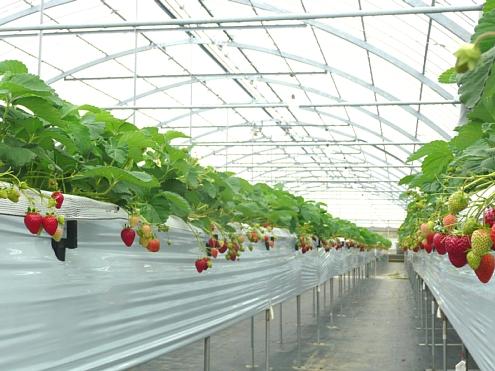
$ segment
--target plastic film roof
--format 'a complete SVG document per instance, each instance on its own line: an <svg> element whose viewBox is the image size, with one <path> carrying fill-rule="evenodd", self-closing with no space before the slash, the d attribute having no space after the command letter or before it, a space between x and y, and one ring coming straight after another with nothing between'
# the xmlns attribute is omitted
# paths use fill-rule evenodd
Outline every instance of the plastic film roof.
<svg viewBox="0 0 495 371"><path fill-rule="evenodd" d="M413 10L417 7L474 7L483 1L362 0L330 1L308 0L263 1L259 0L44 0L0 0L0 59L20 59L51 84L63 98L75 103L88 103L112 109L114 116L127 119L139 126L158 126L166 130L180 130L191 136L181 144L194 144L193 153L203 164L234 172L252 182L282 183L286 189L310 199L326 202L331 213L363 225L398 226L404 217L398 180L413 170L406 159L421 143L451 137L459 117L456 86L437 83L438 75L454 64L453 52L468 39L481 13L477 10L423 14L360 16L360 11ZM128 22L165 22L176 19L202 19L237 17L237 22L122 27L118 31L101 25ZM300 20L246 21L241 18L310 14L337 14L344 12L357 14L346 17L318 17ZM41 39L38 30L29 27L43 25L100 24L100 27L76 29L56 28L44 30Z"/></svg>

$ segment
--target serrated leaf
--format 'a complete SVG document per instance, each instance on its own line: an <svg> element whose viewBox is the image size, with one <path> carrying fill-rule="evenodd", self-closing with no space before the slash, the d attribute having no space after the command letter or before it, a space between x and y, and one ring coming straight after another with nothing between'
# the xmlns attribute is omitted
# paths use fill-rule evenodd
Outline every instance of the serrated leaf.
<svg viewBox="0 0 495 371"><path fill-rule="evenodd" d="M486 7L487 10L479 20L477 25L471 38L471 42L475 43L479 36L488 32L492 32L495 28L495 10L492 5L493 4L488 4ZM482 53L492 48L495 43L495 36L491 36L485 37L485 35L478 45Z"/></svg>
<svg viewBox="0 0 495 371"><path fill-rule="evenodd" d="M30 150L25 148L11 146L5 143L0 143L0 160L7 164L8 166L17 167L21 167L29 163L36 158L36 154Z"/></svg>
<svg viewBox="0 0 495 371"><path fill-rule="evenodd" d="M111 182L117 181L118 182L126 182L130 184L146 188L159 187L159 182L154 177L147 173L136 171L129 171L111 166L100 166L84 170L74 176L74 179L81 179L86 178L101 177L105 178Z"/></svg>
<svg viewBox="0 0 495 371"><path fill-rule="evenodd" d="M415 152L409 156L407 162L418 160L423 157L434 154L440 154L444 153L448 150L448 146L447 142L441 140L437 140L431 142L424 145Z"/></svg>
<svg viewBox="0 0 495 371"><path fill-rule="evenodd" d="M410 183L416 176L416 174L411 174L413 175L408 175L400 179L399 184L400 185L405 185Z"/></svg>
<svg viewBox="0 0 495 371"><path fill-rule="evenodd" d="M191 213L191 208L187 200L180 195L176 193L167 191L164 191L160 193L170 202L171 206L171 210L172 214L185 218Z"/></svg>
<svg viewBox="0 0 495 371"><path fill-rule="evenodd" d="M190 137L181 132L172 130L169 130L163 134L163 138L164 138L166 142L170 143L172 140L180 138L188 138Z"/></svg>
<svg viewBox="0 0 495 371"><path fill-rule="evenodd" d="M458 131L458 135L451 140L450 144L452 148L459 150L463 150L471 145L480 139L483 135L483 128L481 123L469 123L457 128L456 131Z"/></svg>
<svg viewBox="0 0 495 371"><path fill-rule="evenodd" d="M463 74L462 75L459 80L459 93L460 99L469 110L477 104L481 97L487 80L491 73L495 58L495 48L482 55L481 59L476 68Z"/></svg>
<svg viewBox="0 0 495 371"><path fill-rule="evenodd" d="M7 72L9 72L13 74L23 74L28 73L28 69L27 68L22 62L15 60L5 60L1 62L0 63L0 74L4 74Z"/></svg>
<svg viewBox="0 0 495 371"><path fill-rule="evenodd" d="M37 76L30 74L26 73L24 74L19 74L13 75L1 81L0 82L0 89L5 89L9 90L12 96L14 103L17 98L25 96L46 96L53 93L53 89Z"/></svg>
<svg viewBox="0 0 495 371"><path fill-rule="evenodd" d="M440 83L449 84L456 83L457 81L457 73L454 67L452 67L443 72L438 78L438 80Z"/></svg>

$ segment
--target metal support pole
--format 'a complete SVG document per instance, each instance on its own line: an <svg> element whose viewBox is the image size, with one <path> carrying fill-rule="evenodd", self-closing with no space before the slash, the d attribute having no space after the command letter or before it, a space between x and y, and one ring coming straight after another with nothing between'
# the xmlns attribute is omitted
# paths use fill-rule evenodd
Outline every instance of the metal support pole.
<svg viewBox="0 0 495 371"><path fill-rule="evenodd" d="M298 355L298 359L300 358L301 350L301 299L300 295L297 295L296 300L296 314L297 334L297 343Z"/></svg>
<svg viewBox="0 0 495 371"><path fill-rule="evenodd" d="M254 325L254 317L255 316L251 317L251 367L253 370L256 366L255 365L255 344Z"/></svg>
<svg viewBox="0 0 495 371"><path fill-rule="evenodd" d="M432 296L431 305L431 314L432 318L431 323L431 333L432 345L431 349L432 355L432 370L434 371L435 369L435 301L433 297Z"/></svg>
<svg viewBox="0 0 495 371"><path fill-rule="evenodd" d="M423 293L422 283L420 279L419 284L420 282L419 291L419 305L420 323L420 328L423 328L423 296L422 291Z"/></svg>
<svg viewBox="0 0 495 371"><path fill-rule="evenodd" d="M204 371L210 371L210 337L206 337L204 340Z"/></svg>
<svg viewBox="0 0 495 371"><path fill-rule="evenodd" d="M330 311L331 321L331 325L333 325L333 323L334 307L333 309L334 304L333 300L334 294L334 279L333 276L330 280Z"/></svg>
<svg viewBox="0 0 495 371"><path fill-rule="evenodd" d="M317 342L319 345L320 341L320 288L318 285L315 289L316 293L316 332Z"/></svg>
<svg viewBox="0 0 495 371"><path fill-rule="evenodd" d="M270 309L266 309L268 310L265 310L265 371L269 371L269 363L270 343Z"/></svg>
<svg viewBox="0 0 495 371"><path fill-rule="evenodd" d="M312 289L313 293L313 317L315 317L316 313L316 292L315 288Z"/></svg>
<svg viewBox="0 0 495 371"><path fill-rule="evenodd" d="M325 281L323 285L323 296L324 304L323 302L324 306L323 304L324 312L326 308L327 296L327 289L326 291L327 282Z"/></svg>
<svg viewBox="0 0 495 371"><path fill-rule="evenodd" d="M279 321L280 339L280 344L283 344L283 305L284 304L280 303L279 308Z"/></svg>
<svg viewBox="0 0 495 371"><path fill-rule="evenodd" d="M425 328L425 344L427 347L428 343L428 288L427 286L424 292L424 302Z"/></svg>
<svg viewBox="0 0 495 371"><path fill-rule="evenodd" d="M42 51L43 31L41 30L39 31L38 44L38 50L37 73L39 77L41 75L42 55ZM43 23L44 13L44 9L45 5L44 0L41 0L40 7L40 25L44 24Z"/></svg>
<svg viewBox="0 0 495 371"><path fill-rule="evenodd" d="M443 371L447 371L447 320L444 314L442 312L442 331L443 351Z"/></svg>

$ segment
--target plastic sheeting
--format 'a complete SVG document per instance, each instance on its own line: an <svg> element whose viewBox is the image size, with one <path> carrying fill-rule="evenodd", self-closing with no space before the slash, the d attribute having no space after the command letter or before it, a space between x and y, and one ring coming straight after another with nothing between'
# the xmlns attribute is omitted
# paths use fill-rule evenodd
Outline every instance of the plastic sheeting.
<svg viewBox="0 0 495 371"><path fill-rule="evenodd" d="M427 254L423 252L409 254L408 258L413 264L414 269L422 278L436 299L439 306L453 326L481 370L486 371L493 371L495 367L494 337L495 331L494 305L495 301L495 279L486 284L480 283L472 270L467 266L460 269L454 267L449 261L447 255L441 256L437 254Z"/></svg>
<svg viewBox="0 0 495 371"><path fill-rule="evenodd" d="M120 240L120 233L124 220L79 220L78 225L78 248L67 252L66 263L56 260L48 237L35 237L26 232L21 216L0 215L0 222L0 332L0 370L111 370L124 369L154 358L172 350L202 338L315 286L334 276L373 259L375 253L344 249L327 253L321 249L304 255L293 250L294 238L286 232L276 242L275 249L267 252L263 244L258 244L253 252L246 251L239 262L229 262L222 257L216 260L212 269L200 274L195 271L194 260L202 255L189 226L177 219L169 219L170 232L160 234L162 245L160 253L149 253L137 245L127 249Z"/></svg>

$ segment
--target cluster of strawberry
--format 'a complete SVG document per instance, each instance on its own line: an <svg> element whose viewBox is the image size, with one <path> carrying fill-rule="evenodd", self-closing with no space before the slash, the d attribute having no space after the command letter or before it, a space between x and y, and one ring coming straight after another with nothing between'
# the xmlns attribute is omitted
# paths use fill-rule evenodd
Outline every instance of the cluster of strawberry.
<svg viewBox="0 0 495 371"><path fill-rule="evenodd" d="M63 234L63 228L65 220L64 216L58 215L51 211L47 212L43 217L35 207L28 207L27 211L24 217L24 223L27 229L33 234L40 235L43 230L48 234L56 241L61 241ZM64 201L64 195L58 191L52 193L48 205L49 208L53 208L60 209Z"/></svg>
<svg viewBox="0 0 495 371"><path fill-rule="evenodd" d="M146 249L151 252L158 252L160 249L160 240L156 237L152 227L149 223L143 222L142 218L138 215L134 214L129 217L129 224L124 226L121 232L121 238L124 243L127 247L131 247L133 244L137 234L139 237L139 244Z"/></svg>
<svg viewBox="0 0 495 371"><path fill-rule="evenodd" d="M469 265L473 270L480 281L486 283L490 281L493 275L495 268L495 258L490 251L495 249L495 210L489 206L484 212L482 225L475 218L468 218L462 223L458 223L456 214L465 209L468 204L468 197L464 192L458 191L449 198L449 213L442 218L442 225L435 226L433 221L422 223L418 232L418 236L422 236L423 240L412 250L416 252L422 249L429 253L435 251L440 255L448 254L449 260L454 267L459 268Z"/></svg>

